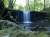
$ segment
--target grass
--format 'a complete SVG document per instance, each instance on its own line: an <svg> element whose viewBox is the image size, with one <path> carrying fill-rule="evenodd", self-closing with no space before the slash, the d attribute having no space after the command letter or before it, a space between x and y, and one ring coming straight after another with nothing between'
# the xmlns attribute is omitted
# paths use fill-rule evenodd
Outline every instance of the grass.
<svg viewBox="0 0 50 37"><path fill-rule="evenodd" d="M49 37L50 35L50 34L48 35L47 33L35 31L31 32L33 31L30 31L26 32L28 31L24 32L18 31L19 32L15 31L10 37ZM47 32L46 30L45 32Z"/></svg>

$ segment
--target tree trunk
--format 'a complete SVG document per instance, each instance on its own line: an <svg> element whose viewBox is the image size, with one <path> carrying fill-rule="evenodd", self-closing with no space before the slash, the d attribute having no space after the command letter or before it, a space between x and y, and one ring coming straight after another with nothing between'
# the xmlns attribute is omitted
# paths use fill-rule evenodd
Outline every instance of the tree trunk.
<svg viewBox="0 0 50 37"><path fill-rule="evenodd" d="M45 9L45 0L44 1L44 11Z"/></svg>
<svg viewBox="0 0 50 37"><path fill-rule="evenodd" d="M12 9L13 9L13 0L9 0L9 6L8 7Z"/></svg>
<svg viewBox="0 0 50 37"><path fill-rule="evenodd" d="M29 0L25 0L28 2L26 3L28 7L28 10L30 10Z"/></svg>

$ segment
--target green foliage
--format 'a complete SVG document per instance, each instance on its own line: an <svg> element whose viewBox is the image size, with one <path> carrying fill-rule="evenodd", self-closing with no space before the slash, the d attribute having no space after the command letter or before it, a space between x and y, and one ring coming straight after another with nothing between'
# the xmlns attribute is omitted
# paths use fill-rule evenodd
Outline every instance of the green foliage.
<svg viewBox="0 0 50 37"><path fill-rule="evenodd" d="M8 7L9 2L7 1L9 0L4 0L4 6L7 7Z"/></svg>
<svg viewBox="0 0 50 37"><path fill-rule="evenodd" d="M0 22L4 23L4 22L7 22L8 25L13 25L13 27L6 28L2 30L0 30L0 36L5 35L7 34L5 33L10 34L11 34L10 37L49 37L50 36L50 32L46 31L25 31L24 28L12 22L5 20L7 21L3 20L0 20ZM1 24L2 23L0 23L0 24ZM5 25L6 24L4 24L4 25Z"/></svg>
<svg viewBox="0 0 50 37"><path fill-rule="evenodd" d="M27 9L28 11L28 5L27 5L24 7L26 11Z"/></svg>
<svg viewBox="0 0 50 37"><path fill-rule="evenodd" d="M34 35L34 32L28 32L30 33L26 32L24 32L17 30L19 31L16 30L14 31L13 31L12 35L9 36L12 37L49 37L49 35L45 34L43 34L44 32L38 35Z"/></svg>
<svg viewBox="0 0 50 37"><path fill-rule="evenodd" d="M41 33L39 36L40 37L48 37L48 35L46 34Z"/></svg>
<svg viewBox="0 0 50 37"><path fill-rule="evenodd" d="M15 4L14 5L13 9L18 9L16 7L19 5Z"/></svg>
<svg viewBox="0 0 50 37"><path fill-rule="evenodd" d="M32 0L30 3L30 10L34 10L34 5L33 7L34 3Z"/></svg>
<svg viewBox="0 0 50 37"><path fill-rule="evenodd" d="M25 9L23 8L22 5L18 5L18 9L21 10Z"/></svg>
<svg viewBox="0 0 50 37"><path fill-rule="evenodd" d="M34 10L39 11L43 9L44 7L44 2L41 2L41 0L29 0L29 4L30 10ZM13 0L13 1L12 5L13 3L13 9L25 10L28 10L28 2L26 1L27 2L25 6L23 8L22 4L18 5L17 3L14 3L16 0ZM4 4L6 8L7 7L9 6L9 0L4 0ZM45 8L49 6L50 6L49 1L50 0L45 0ZM17 1L17 2L18 2L19 1Z"/></svg>

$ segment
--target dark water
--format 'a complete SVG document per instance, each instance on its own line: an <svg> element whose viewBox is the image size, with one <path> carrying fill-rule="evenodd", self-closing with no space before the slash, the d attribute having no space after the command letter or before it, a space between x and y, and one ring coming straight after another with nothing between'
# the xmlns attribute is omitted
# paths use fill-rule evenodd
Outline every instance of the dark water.
<svg viewBox="0 0 50 37"><path fill-rule="evenodd" d="M22 26L26 29L24 30L30 31L28 30L35 31L50 31L50 23L18 23L18 25Z"/></svg>

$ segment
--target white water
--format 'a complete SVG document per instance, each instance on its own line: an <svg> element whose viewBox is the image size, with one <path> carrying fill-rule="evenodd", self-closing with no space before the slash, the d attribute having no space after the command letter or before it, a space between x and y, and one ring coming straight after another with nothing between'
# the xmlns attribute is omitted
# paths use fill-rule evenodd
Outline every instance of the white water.
<svg viewBox="0 0 50 37"><path fill-rule="evenodd" d="M26 23L31 23L30 18L30 11L26 10L23 10L23 22Z"/></svg>

